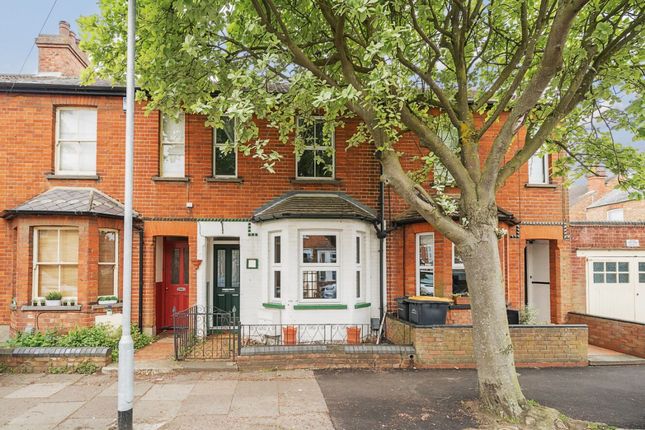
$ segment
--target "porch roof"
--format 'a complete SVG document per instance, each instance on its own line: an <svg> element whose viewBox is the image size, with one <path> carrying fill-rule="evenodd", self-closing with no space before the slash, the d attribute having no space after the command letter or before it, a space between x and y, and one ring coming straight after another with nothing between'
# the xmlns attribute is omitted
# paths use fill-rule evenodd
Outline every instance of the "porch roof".
<svg viewBox="0 0 645 430"><path fill-rule="evenodd" d="M344 193L340 192L306 191L293 191L282 195L259 208L254 212L253 221L259 222L277 219L293 218L320 219L355 219L373 222L377 220L376 211L361 203Z"/></svg>
<svg viewBox="0 0 645 430"><path fill-rule="evenodd" d="M396 225L403 225L416 223L421 222L425 222L424 218L413 208L409 208L405 211L394 218L393 223ZM498 206L497 208L498 214L498 220L506 223L512 226L515 225L520 224L520 220L516 218L512 213ZM455 214L452 218L456 220L460 219L461 214Z"/></svg>
<svg viewBox="0 0 645 430"><path fill-rule="evenodd" d="M73 215L98 216L116 218L124 218L124 207L120 202L106 194L94 188L86 187L54 187L22 203L14 208L3 211L1 215L4 218L12 218L19 215ZM134 213L134 217L138 217L138 213Z"/></svg>

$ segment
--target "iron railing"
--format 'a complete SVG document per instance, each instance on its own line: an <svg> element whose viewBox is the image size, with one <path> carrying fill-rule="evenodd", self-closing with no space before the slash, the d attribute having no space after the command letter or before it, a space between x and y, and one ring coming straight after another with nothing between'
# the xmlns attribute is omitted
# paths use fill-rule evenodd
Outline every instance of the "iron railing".
<svg viewBox="0 0 645 430"><path fill-rule="evenodd" d="M258 346L262 345L273 346L296 345L319 345L376 343L377 337L377 331L373 330L370 324L262 324L240 325L239 347L248 346Z"/></svg>
<svg viewBox="0 0 645 430"><path fill-rule="evenodd" d="M216 308L195 305L181 312L173 312L173 324L175 359L179 360L192 359L232 359L236 357L239 346L239 322L235 310L229 312Z"/></svg>

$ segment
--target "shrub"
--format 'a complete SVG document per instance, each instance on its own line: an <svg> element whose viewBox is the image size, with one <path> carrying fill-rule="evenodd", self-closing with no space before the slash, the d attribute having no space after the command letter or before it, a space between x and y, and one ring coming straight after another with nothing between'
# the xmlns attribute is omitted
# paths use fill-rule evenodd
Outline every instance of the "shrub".
<svg viewBox="0 0 645 430"><path fill-rule="evenodd" d="M524 309L520 310L520 325L532 325L536 324L537 320L537 310L529 306L525 306Z"/></svg>
<svg viewBox="0 0 645 430"><path fill-rule="evenodd" d="M61 293L58 291L49 291L46 296L46 300L61 300L62 298L62 293Z"/></svg>
<svg viewBox="0 0 645 430"><path fill-rule="evenodd" d="M100 296L98 297L98 301L111 301L113 300L118 301L118 300L117 296L111 295L107 295L109 296Z"/></svg>

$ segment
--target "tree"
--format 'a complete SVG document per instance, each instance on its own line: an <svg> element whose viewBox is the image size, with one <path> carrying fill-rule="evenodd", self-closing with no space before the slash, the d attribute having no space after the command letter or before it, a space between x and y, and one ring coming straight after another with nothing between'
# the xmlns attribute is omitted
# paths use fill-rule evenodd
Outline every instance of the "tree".
<svg viewBox="0 0 645 430"><path fill-rule="evenodd" d="M271 170L281 156L259 139L253 117L264 119L279 130L281 140L286 143L299 118L324 115L326 134L354 114L363 121L348 145L371 144L383 168L383 177L413 209L454 243L463 260L472 301L474 338L480 395L483 405L499 414L516 419L529 407L518 384L506 314L498 245L496 191L537 151L562 152L557 169L578 174L601 164L621 176L622 186L640 195L645 187L645 157L633 148L613 143L611 129L626 128L639 137L643 136L643 43L644 4L638 0L342 0L139 0L137 81L152 109L185 110L206 115L210 125L220 125L224 115L236 119L241 139L236 149L264 160L264 167ZM83 48L88 51L95 66L85 77L123 80L125 60L125 0L101 0L101 15L82 18ZM428 152L416 172L404 171L395 145L403 133L413 133ZM422 185L437 165L448 171L460 191L456 197L446 195L440 183L432 189ZM482 154L481 137L494 125L501 126L491 147ZM504 159L519 133L527 133L519 150ZM456 145L449 145L444 136L457 135ZM302 152L302 140L295 138L295 152Z"/></svg>

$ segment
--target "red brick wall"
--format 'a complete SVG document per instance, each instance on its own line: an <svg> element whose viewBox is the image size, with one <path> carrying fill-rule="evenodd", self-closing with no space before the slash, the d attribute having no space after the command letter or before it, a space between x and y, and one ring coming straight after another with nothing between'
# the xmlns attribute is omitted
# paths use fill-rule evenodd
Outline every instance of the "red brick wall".
<svg viewBox="0 0 645 430"><path fill-rule="evenodd" d="M632 355L645 358L645 324L589 315L581 313L568 313L567 320L569 324L584 324L588 326L589 340L590 344Z"/></svg>

